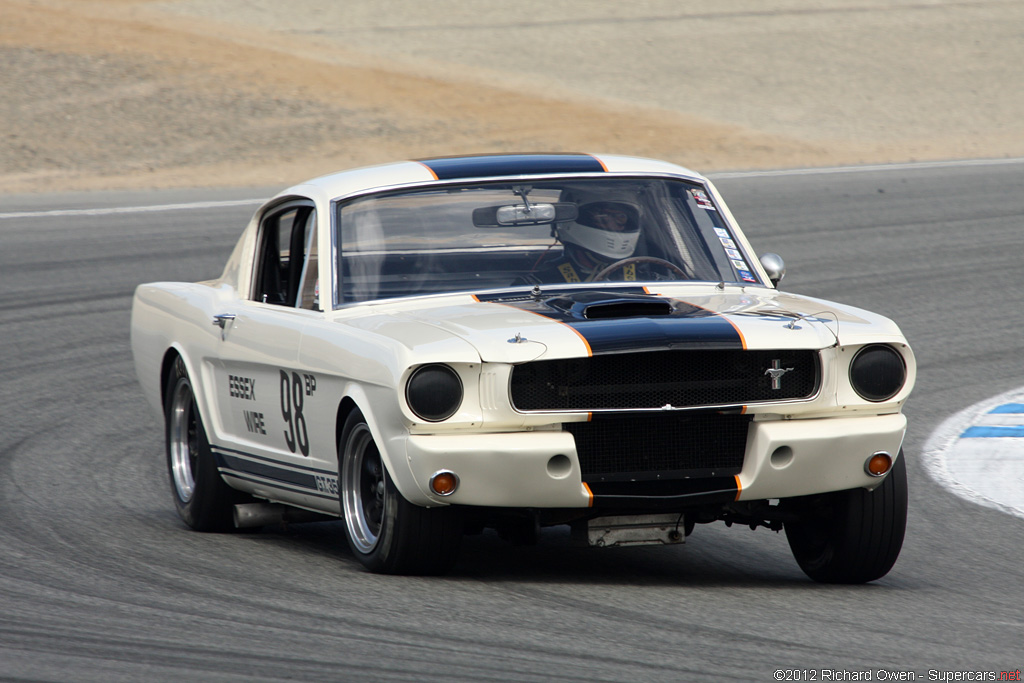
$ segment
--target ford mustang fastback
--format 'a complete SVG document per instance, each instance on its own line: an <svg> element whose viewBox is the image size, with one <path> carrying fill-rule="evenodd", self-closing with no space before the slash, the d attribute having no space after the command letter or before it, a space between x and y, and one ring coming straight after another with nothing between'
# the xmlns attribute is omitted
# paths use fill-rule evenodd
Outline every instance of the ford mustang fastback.
<svg viewBox="0 0 1024 683"><path fill-rule="evenodd" d="M372 572L432 574L451 569L465 535L491 529L513 542L532 543L545 526L568 525L576 542L601 547L683 543L698 525L717 522L783 530L800 569L817 581L854 583L875 580L890 571L903 544L907 505L903 406L914 384L916 361L894 322L861 309L779 291L785 266L776 254L756 255L711 181L667 162L616 156L539 154L426 159L345 171L292 187L262 205L245 229L219 278L199 283L155 283L138 286L133 302L131 340L138 380L164 425L171 496L184 523L200 531L221 531L293 521L341 519L353 555Z"/></svg>

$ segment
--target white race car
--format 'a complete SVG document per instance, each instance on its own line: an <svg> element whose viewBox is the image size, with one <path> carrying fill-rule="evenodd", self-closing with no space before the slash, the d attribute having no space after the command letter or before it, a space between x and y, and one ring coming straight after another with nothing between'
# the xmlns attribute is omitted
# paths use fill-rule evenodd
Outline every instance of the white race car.
<svg viewBox="0 0 1024 683"><path fill-rule="evenodd" d="M130 338L138 377L147 398L166 424L166 452L173 498L184 523L197 530L222 530L284 522L343 517L351 551L370 571L435 574L451 568L464 534L491 528L515 542L534 542L542 526L571 525L574 539L596 546L681 543L697 524L720 521L785 530L793 554L807 576L825 582L867 582L887 574L900 552L906 522L907 482L901 447L907 422L900 411L916 380L914 355L894 322L863 310L781 292L782 260L770 253L758 259L711 182L692 171L663 162L617 156L555 154L460 157L403 162L336 173L290 188L261 206L245 229L220 278L206 282L145 284L136 289Z"/></svg>

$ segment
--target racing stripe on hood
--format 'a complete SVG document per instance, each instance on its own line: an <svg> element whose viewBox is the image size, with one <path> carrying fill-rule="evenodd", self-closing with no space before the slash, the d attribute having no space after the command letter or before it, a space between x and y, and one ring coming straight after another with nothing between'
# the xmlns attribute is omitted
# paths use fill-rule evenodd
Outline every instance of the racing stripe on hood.
<svg viewBox="0 0 1024 683"><path fill-rule="evenodd" d="M558 173L599 173L606 172L606 167L594 156L578 154L529 154L525 155L494 155L423 159L416 161L431 170L438 180Z"/></svg>
<svg viewBox="0 0 1024 683"><path fill-rule="evenodd" d="M477 296L478 300L504 304L549 318L569 326L586 342L592 355L667 349L744 349L744 338L733 323L721 315L680 300L644 295L641 287L604 292L578 290L566 292L543 299L532 297Z"/></svg>

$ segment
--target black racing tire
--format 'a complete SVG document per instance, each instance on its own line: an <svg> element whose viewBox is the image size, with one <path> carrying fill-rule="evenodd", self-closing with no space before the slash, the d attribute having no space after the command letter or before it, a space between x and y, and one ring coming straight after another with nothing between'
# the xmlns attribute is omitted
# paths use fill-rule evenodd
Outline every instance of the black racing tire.
<svg viewBox="0 0 1024 683"><path fill-rule="evenodd" d="M456 561L463 534L463 516L460 509L454 506L427 508L412 504L404 498L392 481L364 417L359 410L353 410L345 420L338 446L340 483L339 498L345 520L346 536L353 554L370 571L383 574L436 575L446 573Z"/></svg>
<svg viewBox="0 0 1024 683"><path fill-rule="evenodd" d="M856 584L873 581L886 575L894 565L901 551L907 521L908 489L905 459L901 451L885 480L873 491L855 489L785 501L786 508L799 514L802 521L784 524L789 545L798 564L808 577L822 583Z"/></svg>
<svg viewBox="0 0 1024 683"><path fill-rule="evenodd" d="M217 532L234 531L233 506L248 497L226 485L218 471L195 399L194 391L183 360L179 356L173 364L166 384L165 409L166 456L172 496L179 516L192 529L205 532Z"/></svg>

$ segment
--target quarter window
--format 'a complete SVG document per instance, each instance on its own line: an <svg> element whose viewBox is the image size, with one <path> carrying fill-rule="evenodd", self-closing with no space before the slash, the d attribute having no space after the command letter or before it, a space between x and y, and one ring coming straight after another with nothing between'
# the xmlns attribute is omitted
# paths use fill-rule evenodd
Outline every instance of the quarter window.
<svg viewBox="0 0 1024 683"><path fill-rule="evenodd" d="M269 304L317 310L319 306L317 291L317 258L315 241L316 212L312 206L293 204L272 213L265 218L261 226L259 252L253 299Z"/></svg>

